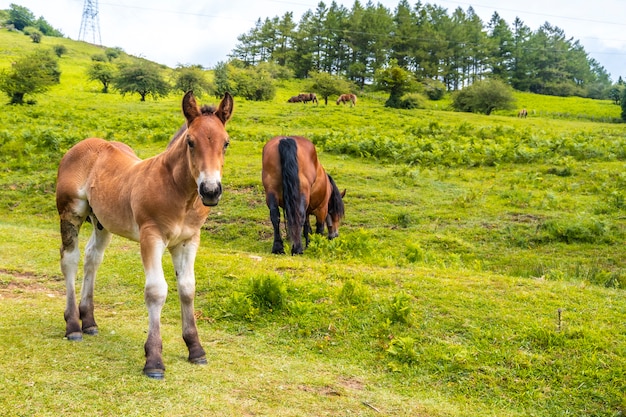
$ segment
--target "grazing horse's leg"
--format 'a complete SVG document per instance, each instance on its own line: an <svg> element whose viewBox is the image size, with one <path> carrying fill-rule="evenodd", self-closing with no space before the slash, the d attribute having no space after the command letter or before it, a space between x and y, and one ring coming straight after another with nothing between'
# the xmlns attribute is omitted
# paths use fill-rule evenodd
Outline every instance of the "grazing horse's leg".
<svg viewBox="0 0 626 417"><path fill-rule="evenodd" d="M306 228L307 218L306 210L308 206L308 196L310 191L308 188L304 187L302 188L300 196L297 207L299 214L296 219L302 219L302 224L289 225L290 233L292 242L291 253L292 255L299 254L303 254L303 248L302 244L301 231ZM310 229L310 223L309 226Z"/></svg>
<svg viewBox="0 0 626 417"><path fill-rule="evenodd" d="M272 254L285 254L283 242L280 232L280 211L278 203L278 199L274 193L268 193L267 198L267 204L270 211L270 217L274 231L274 240L272 248Z"/></svg>
<svg viewBox="0 0 626 417"><path fill-rule="evenodd" d="M86 334L93 335L98 333L97 325L94 316L94 302L93 297L96 275L98 269L103 259L105 250L111 240L111 233L102 227L95 215L91 214L90 219L93 226L93 231L85 249L84 276L81 292L81 298L79 308L80 318L82 322L82 332Z"/></svg>
<svg viewBox="0 0 626 417"><path fill-rule="evenodd" d="M310 234L312 234L312 229L310 224L310 220L308 215L306 215L305 220L304 227L305 247L308 247L310 242Z"/></svg>
<svg viewBox="0 0 626 417"><path fill-rule="evenodd" d="M192 239L184 242L170 249L176 274L178 292L181 306L182 328L182 336L188 348L189 354L188 358L189 362L196 364L206 364L207 362L204 349L202 348L198 334L194 312L195 283L194 264L199 242L199 234Z"/></svg>
<svg viewBox="0 0 626 417"><path fill-rule="evenodd" d="M165 280L162 264L162 257L166 246L162 240L158 237L150 236L150 232L142 232L140 239L141 254L146 278L144 296L148 312L149 325L147 339L144 346L146 361L143 372L148 377L156 379L164 379L165 367L162 358L162 341L160 331L160 320L162 309L166 299L168 286Z"/></svg>

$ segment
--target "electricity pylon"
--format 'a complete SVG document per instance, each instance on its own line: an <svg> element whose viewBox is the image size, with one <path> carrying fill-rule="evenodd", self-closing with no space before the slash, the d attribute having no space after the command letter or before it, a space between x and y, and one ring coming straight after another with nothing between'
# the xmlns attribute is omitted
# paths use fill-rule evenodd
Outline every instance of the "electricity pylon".
<svg viewBox="0 0 626 417"><path fill-rule="evenodd" d="M101 45L101 41L98 11L98 0L85 0L80 30L78 40L81 40L89 42L89 35L91 35L92 44Z"/></svg>

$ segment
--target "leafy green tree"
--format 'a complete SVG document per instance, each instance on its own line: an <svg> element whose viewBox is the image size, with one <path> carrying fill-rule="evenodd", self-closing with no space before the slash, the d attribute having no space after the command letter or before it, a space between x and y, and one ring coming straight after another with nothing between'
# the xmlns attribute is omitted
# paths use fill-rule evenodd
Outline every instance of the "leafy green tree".
<svg viewBox="0 0 626 417"><path fill-rule="evenodd" d="M293 57L293 46L296 24L293 20L293 12L287 12L278 23L276 27L276 40L277 38L276 46L273 51L272 60L282 67L291 64Z"/></svg>
<svg viewBox="0 0 626 417"><path fill-rule="evenodd" d="M197 65L187 65L189 66L179 65L174 72L175 81L174 85L174 89L184 92L191 90L198 96L209 92L213 89L204 72L201 66Z"/></svg>
<svg viewBox="0 0 626 417"><path fill-rule="evenodd" d="M621 113L621 117L623 121L626 121L626 90L625 88L622 92L620 103L622 111Z"/></svg>
<svg viewBox="0 0 626 417"><path fill-rule="evenodd" d="M417 90L417 84L412 74L408 71L398 65L397 61L392 60L388 66L377 71L375 77L375 83L378 89L388 92L389 96L385 104L386 107L401 108L402 96L409 92L413 92Z"/></svg>
<svg viewBox="0 0 626 417"><path fill-rule="evenodd" d="M24 95L42 93L46 91L52 86L60 82L60 72L57 59L48 51L38 50L17 60L10 69L5 69L0 72L0 90L6 93L10 99L11 104L24 104Z"/></svg>
<svg viewBox="0 0 626 417"><path fill-rule="evenodd" d="M234 86L229 76L229 64L225 62L221 61L216 64L214 68L214 74L215 94L217 98L223 96L225 92L234 93Z"/></svg>
<svg viewBox="0 0 626 417"><path fill-rule="evenodd" d="M117 74L112 81L114 87L123 95L128 93L132 94L136 93L140 95L141 101L145 101L146 96L151 95L155 100L159 98L167 95L171 87L163 77L160 67L153 63L142 59L135 59L131 61L119 64Z"/></svg>
<svg viewBox="0 0 626 417"><path fill-rule="evenodd" d="M520 19L516 18L513 24L513 46L512 57L511 80L511 84L516 90L523 91L529 91L533 78L533 51L529 43L532 33L531 29Z"/></svg>
<svg viewBox="0 0 626 417"><path fill-rule="evenodd" d="M49 24L43 17L39 17L35 23L34 24L42 33L44 36L55 37L62 37L64 36L62 32L57 29L56 29Z"/></svg>
<svg viewBox="0 0 626 417"><path fill-rule="evenodd" d="M232 82L233 89L231 90L233 95L243 97L249 100L260 101L272 100L276 94L276 88L275 83L271 75L267 70L257 67L250 67L240 68L232 66L228 70L228 75Z"/></svg>
<svg viewBox="0 0 626 417"><path fill-rule="evenodd" d="M455 110L459 111L480 113L489 115L495 110L500 109L509 110L514 108L514 98L512 88L499 79L487 79L476 83L459 91L454 94L452 105Z"/></svg>
<svg viewBox="0 0 626 417"><path fill-rule="evenodd" d="M327 105L329 96L338 95L354 90L352 84L341 77L324 72L318 72L314 71L309 74L311 81L309 89L314 92L320 97L324 99L325 106Z"/></svg>
<svg viewBox="0 0 626 417"><path fill-rule="evenodd" d="M94 60L91 64L87 71L87 76L90 81L97 81L103 84L102 93L108 93L109 87L115 78L116 73L116 69L114 65L108 62L98 61L100 60Z"/></svg>
<svg viewBox="0 0 626 417"><path fill-rule="evenodd" d="M488 37L487 44L488 52L487 67L493 76L506 82L510 82L514 47L513 34L505 20L495 11L491 19L488 24Z"/></svg>
<svg viewBox="0 0 626 417"><path fill-rule="evenodd" d="M416 17L412 10L408 0L400 0L396 9L394 17L394 31L391 46L391 58L396 60L400 66L409 70L414 66L414 62L413 58L415 50Z"/></svg>
<svg viewBox="0 0 626 417"><path fill-rule="evenodd" d="M122 49L118 47L113 47L115 48L107 48L106 47L104 56L105 55L109 62L111 62L115 59L119 58L123 53Z"/></svg>
<svg viewBox="0 0 626 417"><path fill-rule="evenodd" d="M35 16L28 8L14 4L10 4L9 11L9 19L7 20L7 24L12 24L15 28L20 31L29 26L35 26Z"/></svg>

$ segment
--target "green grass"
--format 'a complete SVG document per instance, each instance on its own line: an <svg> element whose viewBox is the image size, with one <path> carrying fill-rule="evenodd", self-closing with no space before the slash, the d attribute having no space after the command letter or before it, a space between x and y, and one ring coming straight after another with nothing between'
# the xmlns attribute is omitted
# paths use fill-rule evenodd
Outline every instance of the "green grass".
<svg viewBox="0 0 626 417"><path fill-rule="evenodd" d="M357 107L287 104L286 98L306 89L306 83L291 81L281 84L273 103L235 100L235 115L227 127L232 138L224 169L225 195L205 224L196 266L198 331L208 353L209 367L196 367L187 363L171 261L163 258L170 290L162 321L166 381L151 381L141 375L147 318L143 300L144 279L137 244L114 237L96 284L96 314L101 334L77 344L63 341L64 286L58 263L59 238L54 199L56 167L62 154L82 137L97 136L128 142L142 158L159 153L182 122L179 94L141 104L138 97L100 94L98 84L85 81L84 70L95 47L60 39L67 44L68 54L61 59L62 81L30 106L0 106L0 353L0 407L14 415L263 415L282 416L323 415L466 416L623 416L626 412L626 321L625 194L626 135L622 124L605 123L619 116L619 107L603 102L518 95L518 104L531 110L530 118L521 121L512 113L486 116L448 112L446 102L431 102L426 110L400 111L383 108L385 97L371 92L360 93ZM260 180L260 154L264 141L277 134L302 134L317 141L321 161L346 193L346 218L335 241L315 237L302 257L271 255L272 230ZM25 36L0 30L0 68L31 43ZM88 224L80 233L83 246L91 230Z"/></svg>

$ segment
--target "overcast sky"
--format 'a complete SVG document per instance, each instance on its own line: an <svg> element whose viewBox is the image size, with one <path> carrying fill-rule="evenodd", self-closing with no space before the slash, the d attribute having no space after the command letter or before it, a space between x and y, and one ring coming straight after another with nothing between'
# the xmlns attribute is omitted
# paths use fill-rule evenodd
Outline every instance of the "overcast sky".
<svg viewBox="0 0 626 417"><path fill-rule="evenodd" d="M296 24L306 10L316 10L319 0L229 0L221 1L197 0L185 1L163 0L91 0L98 4L100 33L102 44L108 47L121 47L125 52L174 67L179 64L199 64L209 69L218 62L227 60L227 56L237 44L237 37L253 28L257 19L281 17L287 12L293 12ZM545 21L562 29L568 38L579 40L588 54L602 65L615 81L621 76L626 79L626 1L622 0L524 0L432 1L422 0L422 3L436 4L448 10L449 16L458 7L467 10L471 5L486 25L495 11L511 26L515 18L519 17L531 30L536 31ZM76 40L79 36L85 0L0 0L0 9L8 9L12 3L29 8L36 17L42 16L54 27L62 31L67 37ZM382 4L393 12L400 0L381 0L372 2ZM335 0L350 10L355 0ZM409 4L415 5L418 0L409 0ZM328 6L333 0L323 2ZM360 0L364 6L368 0Z"/></svg>

